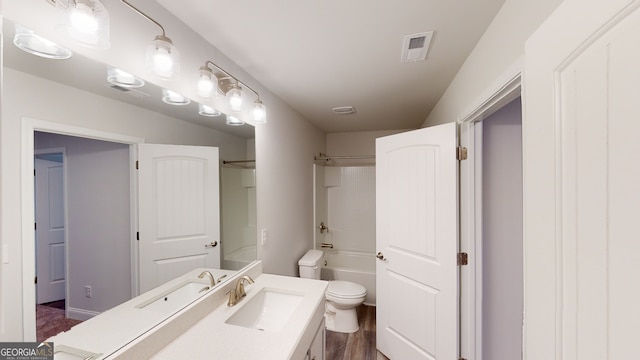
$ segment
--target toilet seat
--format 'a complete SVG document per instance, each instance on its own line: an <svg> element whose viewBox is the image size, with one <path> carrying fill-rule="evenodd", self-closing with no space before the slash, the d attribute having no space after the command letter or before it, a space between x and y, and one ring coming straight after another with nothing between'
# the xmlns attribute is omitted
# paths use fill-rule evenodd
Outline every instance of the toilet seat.
<svg viewBox="0 0 640 360"><path fill-rule="evenodd" d="M330 281L327 288L326 295L332 297L342 299L353 299L362 298L366 296L366 288L359 284L347 281L334 280L336 281Z"/></svg>

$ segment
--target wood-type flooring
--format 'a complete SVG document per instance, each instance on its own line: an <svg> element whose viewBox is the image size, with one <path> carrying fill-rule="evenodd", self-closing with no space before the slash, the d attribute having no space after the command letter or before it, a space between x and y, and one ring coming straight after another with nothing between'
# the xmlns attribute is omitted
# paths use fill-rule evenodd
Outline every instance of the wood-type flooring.
<svg viewBox="0 0 640 360"><path fill-rule="evenodd" d="M361 305L357 309L359 324L359 331L350 334L328 331L326 331L326 360L388 360L388 358L376 350L376 307L372 306Z"/></svg>

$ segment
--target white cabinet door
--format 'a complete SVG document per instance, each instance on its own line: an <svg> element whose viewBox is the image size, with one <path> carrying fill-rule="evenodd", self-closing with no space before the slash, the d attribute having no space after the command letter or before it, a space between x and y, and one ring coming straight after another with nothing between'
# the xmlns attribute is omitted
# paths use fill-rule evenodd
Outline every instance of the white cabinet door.
<svg viewBox="0 0 640 360"><path fill-rule="evenodd" d="M458 245L457 198L458 180L457 175L458 167L456 158L457 130L454 123L437 126L376 139L376 235L378 256L376 269L377 305L377 348L391 359L431 359L448 360L458 358L458 274L456 257Z"/></svg>
<svg viewBox="0 0 640 360"><path fill-rule="evenodd" d="M208 147L169 145L140 144L138 149L139 225L139 245L140 291L142 293L198 267L220 268L219 166L218 148Z"/></svg>
<svg viewBox="0 0 640 360"><path fill-rule="evenodd" d="M588 1L566 0L527 42L525 55L523 136L525 293L524 350L525 359L618 359L637 358L638 329L640 325L640 288L637 277L640 272L640 233L638 229L638 205L640 201L640 153L637 148L640 123L640 2L627 0Z"/></svg>

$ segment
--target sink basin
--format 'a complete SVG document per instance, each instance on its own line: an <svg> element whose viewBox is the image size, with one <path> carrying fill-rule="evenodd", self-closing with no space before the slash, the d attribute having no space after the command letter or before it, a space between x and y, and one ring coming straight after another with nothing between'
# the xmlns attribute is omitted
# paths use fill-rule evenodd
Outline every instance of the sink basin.
<svg viewBox="0 0 640 360"><path fill-rule="evenodd" d="M166 290L150 299L135 306L136 308L154 311L170 313L178 310L204 294L209 288L209 282L197 280L186 280Z"/></svg>
<svg viewBox="0 0 640 360"><path fill-rule="evenodd" d="M260 292L248 300L244 300L246 303L241 302L236 305L242 307L224 322L224 323L266 331L271 331L276 332L281 330L291 317L303 299L303 295L274 289L265 288L260 290Z"/></svg>

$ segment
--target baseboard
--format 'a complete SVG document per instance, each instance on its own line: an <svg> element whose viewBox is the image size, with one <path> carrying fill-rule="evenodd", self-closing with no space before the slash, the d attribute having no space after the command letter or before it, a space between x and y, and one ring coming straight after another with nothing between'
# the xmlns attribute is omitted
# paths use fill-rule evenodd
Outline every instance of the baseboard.
<svg viewBox="0 0 640 360"><path fill-rule="evenodd" d="M91 311L83 309L75 308L71 307L67 307L67 312L66 317L72 319L84 321L89 319L95 316L100 314L100 312Z"/></svg>

